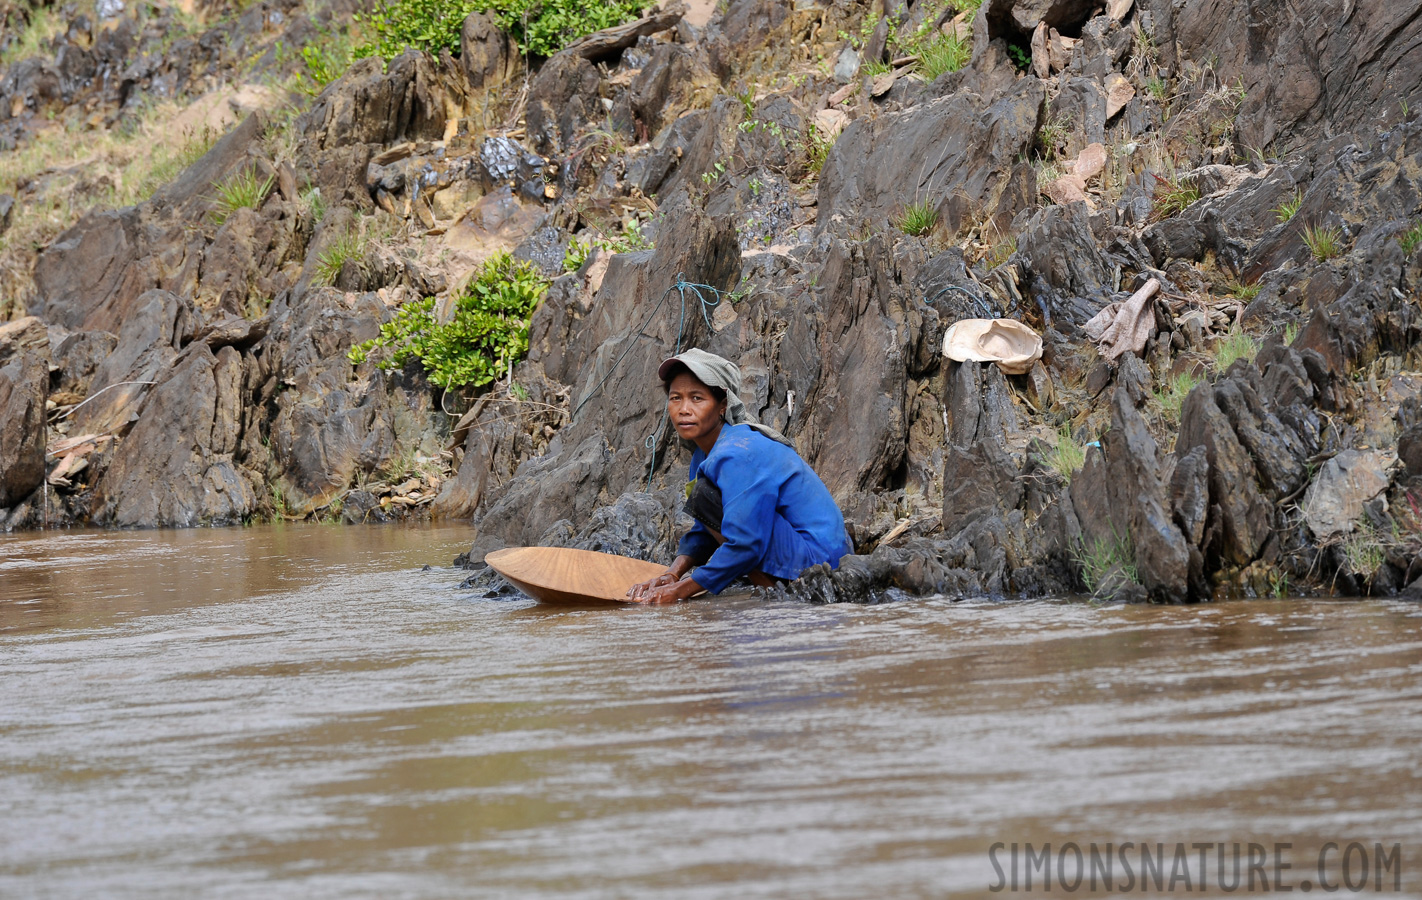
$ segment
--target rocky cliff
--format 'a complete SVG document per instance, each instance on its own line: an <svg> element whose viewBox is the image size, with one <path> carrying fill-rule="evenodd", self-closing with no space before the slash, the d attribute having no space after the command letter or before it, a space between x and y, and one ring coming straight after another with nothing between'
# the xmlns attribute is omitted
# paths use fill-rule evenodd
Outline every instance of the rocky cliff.
<svg viewBox="0 0 1422 900"><path fill-rule="evenodd" d="M232 524L275 515L361 522L424 515L470 520L475 540L465 564L504 544L560 544L670 559L687 452L662 428L654 368L675 346L700 346L740 363L751 409L790 436L845 508L859 554L783 589L804 600L876 600L905 593L1036 594L1086 590L1101 596L1183 603L1230 595L1422 592L1422 374L1417 297L1422 271L1422 124L1409 107L1422 83L1422 2L1393 3L1040 0L735 0L721 10L676 5L531 60L481 14L466 20L459 53L361 60L307 100L279 78L300 69L289 49L336 32L353 9L259 3L162 47L149 12L78 16L36 53L0 71L0 139L19 153L53 128L116 127L142 98L224 98L226 120L150 197L37 231L22 224L67 195L95 196L79 167L41 169L0 185L0 225L29 239L0 249L13 272L10 323L0 330L0 518L7 528L86 523L127 526ZM417 362L391 372L345 355L424 295L444 307L499 250L537 264L551 283L531 322L527 357L483 389L442 391ZM941 357L944 330L963 317L1017 317L1044 334L1044 358L1024 376ZM250 204L223 201L240 175L258 188ZM1141 305L1124 302L1145 285L1160 288Z"/></svg>

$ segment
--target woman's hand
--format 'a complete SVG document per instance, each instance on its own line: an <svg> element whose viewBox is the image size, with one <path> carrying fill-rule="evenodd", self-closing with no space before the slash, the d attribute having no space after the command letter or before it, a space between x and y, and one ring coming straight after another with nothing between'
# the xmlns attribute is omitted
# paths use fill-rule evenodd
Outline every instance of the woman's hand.
<svg viewBox="0 0 1422 900"><path fill-rule="evenodd" d="M696 581L689 577L685 577L677 581L652 588L635 599L639 602L654 605L670 604L686 599L700 593L704 590Z"/></svg>
<svg viewBox="0 0 1422 900"><path fill-rule="evenodd" d="M652 579L634 585L627 591L627 597L636 602L644 602L649 593L658 588L676 583L681 577L673 571L669 570Z"/></svg>
<svg viewBox="0 0 1422 900"><path fill-rule="evenodd" d="M635 602L669 603L686 597L652 600L651 595L657 591L663 591L678 584L695 565L691 557L680 554L664 573L652 579L633 585L628 591L626 597ZM698 586L692 593L698 592L702 589Z"/></svg>

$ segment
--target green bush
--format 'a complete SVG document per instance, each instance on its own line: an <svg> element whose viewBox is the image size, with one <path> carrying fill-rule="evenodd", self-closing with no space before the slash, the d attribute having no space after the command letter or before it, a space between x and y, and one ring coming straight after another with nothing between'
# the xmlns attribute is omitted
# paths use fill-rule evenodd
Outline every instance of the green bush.
<svg viewBox="0 0 1422 900"><path fill-rule="evenodd" d="M511 367L527 351L529 319L549 284L530 263L517 261L507 252L487 260L479 274L458 297L452 319L443 325L435 320L435 297L403 305L391 322L381 326L379 337L352 347L347 358L357 366L376 350L388 350L390 355L379 364L382 369L395 371L411 359L419 360L432 383L448 391L463 386L479 387L490 383Z"/></svg>
<svg viewBox="0 0 1422 900"><path fill-rule="evenodd" d="M375 12L357 17L373 34L372 40L356 49L355 58L378 56L388 61L411 47L437 54L442 48L458 55L463 20L472 12L491 13L500 27L514 36L523 52L547 58L576 38L636 18L651 4L651 0L611 0L590 4L577 0L378 0Z"/></svg>

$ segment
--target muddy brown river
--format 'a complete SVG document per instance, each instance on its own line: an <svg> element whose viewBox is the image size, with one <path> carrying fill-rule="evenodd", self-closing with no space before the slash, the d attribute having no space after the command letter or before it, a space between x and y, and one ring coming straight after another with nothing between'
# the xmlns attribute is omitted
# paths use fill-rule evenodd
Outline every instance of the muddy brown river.
<svg viewBox="0 0 1422 900"><path fill-rule="evenodd" d="M72 532L0 536L0 898L918 898L1091 893L1090 882L1072 885L1077 854L1116 862L1094 893L1136 893L1161 887L1145 859L1159 848L1175 894L1228 895L1227 859L1257 848L1270 888L1422 896L1422 607L1405 602L1239 601L1189 608L1094 606L1079 602L927 599L874 607L771 604L743 594L663 608L555 609L516 599L484 600L458 588L463 574L447 567L469 538L466 528L268 526L131 533Z"/></svg>

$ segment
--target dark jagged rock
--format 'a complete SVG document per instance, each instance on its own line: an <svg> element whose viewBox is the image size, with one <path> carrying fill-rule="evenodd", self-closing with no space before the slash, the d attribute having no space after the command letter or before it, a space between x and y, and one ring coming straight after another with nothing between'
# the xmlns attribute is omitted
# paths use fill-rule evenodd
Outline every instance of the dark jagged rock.
<svg viewBox="0 0 1422 900"><path fill-rule="evenodd" d="M1155 42L1168 66L1178 65L1183 57L1198 60L1211 58L1221 83L1240 84L1244 98L1236 125L1238 146L1263 148L1277 140L1312 138L1324 133L1336 134L1392 114L1397 107L1398 86L1422 83L1422 63L1410 50L1422 36L1422 5L1415 0L1383 4L1353 3L1340 8L1324 0L1311 0L1291 7L1288 15L1273 6L1262 7L1223 0L1137 0L1137 6L1151 15ZM1319 22L1329 22L1327 29L1318 29Z"/></svg>
<svg viewBox="0 0 1422 900"><path fill-rule="evenodd" d="M1044 99L1042 84L1030 76L1001 98L993 100L965 92L934 100L907 110L852 122L830 152L820 180L819 205L825 212L818 226L822 229L840 221L839 231L850 232L867 223L882 224L911 204L950 197L940 203L943 226L950 232L957 230L970 213L983 217L995 217L1002 212L1009 221L1018 209L1000 209L1001 202L1014 197L1003 174L1012 170L1015 159L1031 147Z"/></svg>
<svg viewBox="0 0 1422 900"><path fill-rule="evenodd" d="M549 156L558 155L571 148L571 143L584 123L598 120L603 114L599 101L597 70L590 61L576 54L557 53L545 63L531 84L526 115L528 140L535 151Z"/></svg>
<svg viewBox="0 0 1422 900"><path fill-rule="evenodd" d="M461 31L460 62L466 79L471 88L491 88L499 86L512 78L518 64L517 46L511 37L497 27L493 18L482 12L472 12L464 20Z"/></svg>
<svg viewBox="0 0 1422 900"><path fill-rule="evenodd" d="M246 473L233 461L240 441L243 412L240 388L244 369L239 352L227 346L214 353L204 344L194 342L145 399L129 437L118 447L93 498L95 523L128 527L181 526L239 523L256 508L256 494Z"/></svg>
<svg viewBox="0 0 1422 900"><path fill-rule="evenodd" d="M31 317L0 327L0 510L12 507L29 497L45 479L46 421L46 403L49 391L49 357L47 332L39 320Z"/></svg>
<svg viewBox="0 0 1422 900"><path fill-rule="evenodd" d="M1105 294L1111 286L1111 271L1094 238L1085 204L1079 202L1061 206L1050 206L1035 214L1026 225L1018 242L1018 255L1030 269L1067 298L1100 298L1100 302L1076 309L1074 300L1053 310L1054 319L1065 319L1080 327L1105 304Z"/></svg>
<svg viewBox="0 0 1422 900"><path fill-rule="evenodd" d="M705 50L680 44L662 44L655 49L651 59L633 80L629 88L629 101L636 120L639 134L654 135L688 109L709 105L720 88L720 81L713 71Z"/></svg>

